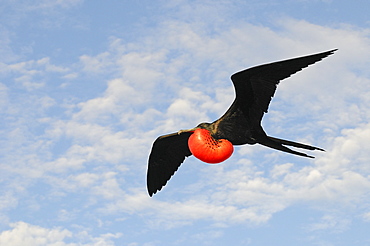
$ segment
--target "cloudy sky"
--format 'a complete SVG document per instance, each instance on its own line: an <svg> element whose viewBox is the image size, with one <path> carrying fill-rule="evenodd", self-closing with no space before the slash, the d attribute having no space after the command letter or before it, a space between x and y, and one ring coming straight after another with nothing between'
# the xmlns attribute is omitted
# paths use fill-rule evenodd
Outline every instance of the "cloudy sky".
<svg viewBox="0 0 370 246"><path fill-rule="evenodd" d="M138 1L114 0L104 1L62 0L18 1L1 0L0 8L0 245L110 246L115 245L145 246L180 245L369 245L370 211L370 40L369 1L321 0L211 0ZM232 157L219 165L205 164L193 157L188 158L164 189L150 199L146 190L147 159L154 139L159 135L193 127L201 122L215 120L227 110L235 95L229 77L235 72L255 65L329 50L339 48L335 54L281 82L262 124L269 135L322 147L327 152L310 152L316 159L303 158L256 145L236 147Z"/></svg>

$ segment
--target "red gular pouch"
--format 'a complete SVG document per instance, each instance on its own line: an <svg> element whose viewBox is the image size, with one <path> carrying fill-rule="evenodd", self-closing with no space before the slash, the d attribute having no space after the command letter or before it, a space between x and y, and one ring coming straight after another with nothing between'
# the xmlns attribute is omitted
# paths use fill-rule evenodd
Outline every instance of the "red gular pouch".
<svg viewBox="0 0 370 246"><path fill-rule="evenodd" d="M207 163L214 164L222 162L227 159L232 155L233 151L233 146L231 142L225 139L220 139L218 140L213 138L208 130L204 129L196 129L193 134L189 137L188 141L188 145L191 152L194 156L202 161Z"/></svg>

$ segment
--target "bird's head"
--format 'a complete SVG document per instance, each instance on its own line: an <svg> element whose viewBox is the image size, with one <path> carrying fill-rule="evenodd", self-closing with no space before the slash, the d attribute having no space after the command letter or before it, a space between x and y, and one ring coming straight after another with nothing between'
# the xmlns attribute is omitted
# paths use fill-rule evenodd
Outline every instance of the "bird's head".
<svg viewBox="0 0 370 246"><path fill-rule="evenodd" d="M212 132L213 128L211 123L203 122L205 123L201 123L195 128L198 129L205 129L211 132Z"/></svg>

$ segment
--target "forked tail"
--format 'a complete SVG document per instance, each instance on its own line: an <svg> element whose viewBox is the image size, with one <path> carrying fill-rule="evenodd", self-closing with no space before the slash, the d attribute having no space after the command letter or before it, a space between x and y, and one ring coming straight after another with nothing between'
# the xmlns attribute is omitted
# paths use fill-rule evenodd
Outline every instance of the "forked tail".
<svg viewBox="0 0 370 246"><path fill-rule="evenodd" d="M316 150L325 151L325 150L320 148L308 145L290 141L282 139L274 138L275 137L266 136L268 137L260 141L257 142L260 144L278 150L297 155L311 158L315 158L313 157L301 152L295 151L283 145L285 145L292 146L297 148L301 148L309 150Z"/></svg>

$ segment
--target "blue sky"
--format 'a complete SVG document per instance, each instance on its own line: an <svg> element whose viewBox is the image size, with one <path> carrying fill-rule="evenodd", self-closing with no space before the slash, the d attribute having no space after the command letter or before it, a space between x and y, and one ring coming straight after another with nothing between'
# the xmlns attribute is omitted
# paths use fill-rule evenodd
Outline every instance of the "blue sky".
<svg viewBox="0 0 370 246"><path fill-rule="evenodd" d="M60 246L105 245L151 246L160 245L369 245L370 208L370 122L370 49L369 1L300 0L292 1L193 1L187 0L165 1L117 1L43 0L33 3L20 0L0 2L0 183L0 245L56 245ZM255 145L236 147L232 157L219 165L207 165L192 157L188 158L164 189L151 198L146 193L147 158L153 141L159 135L193 127L202 122L215 120L227 110L235 95L229 76L242 69L264 63L335 49L340 49L335 54L281 82L262 124L269 135L323 147L327 152L311 152L315 159L302 158Z"/></svg>

